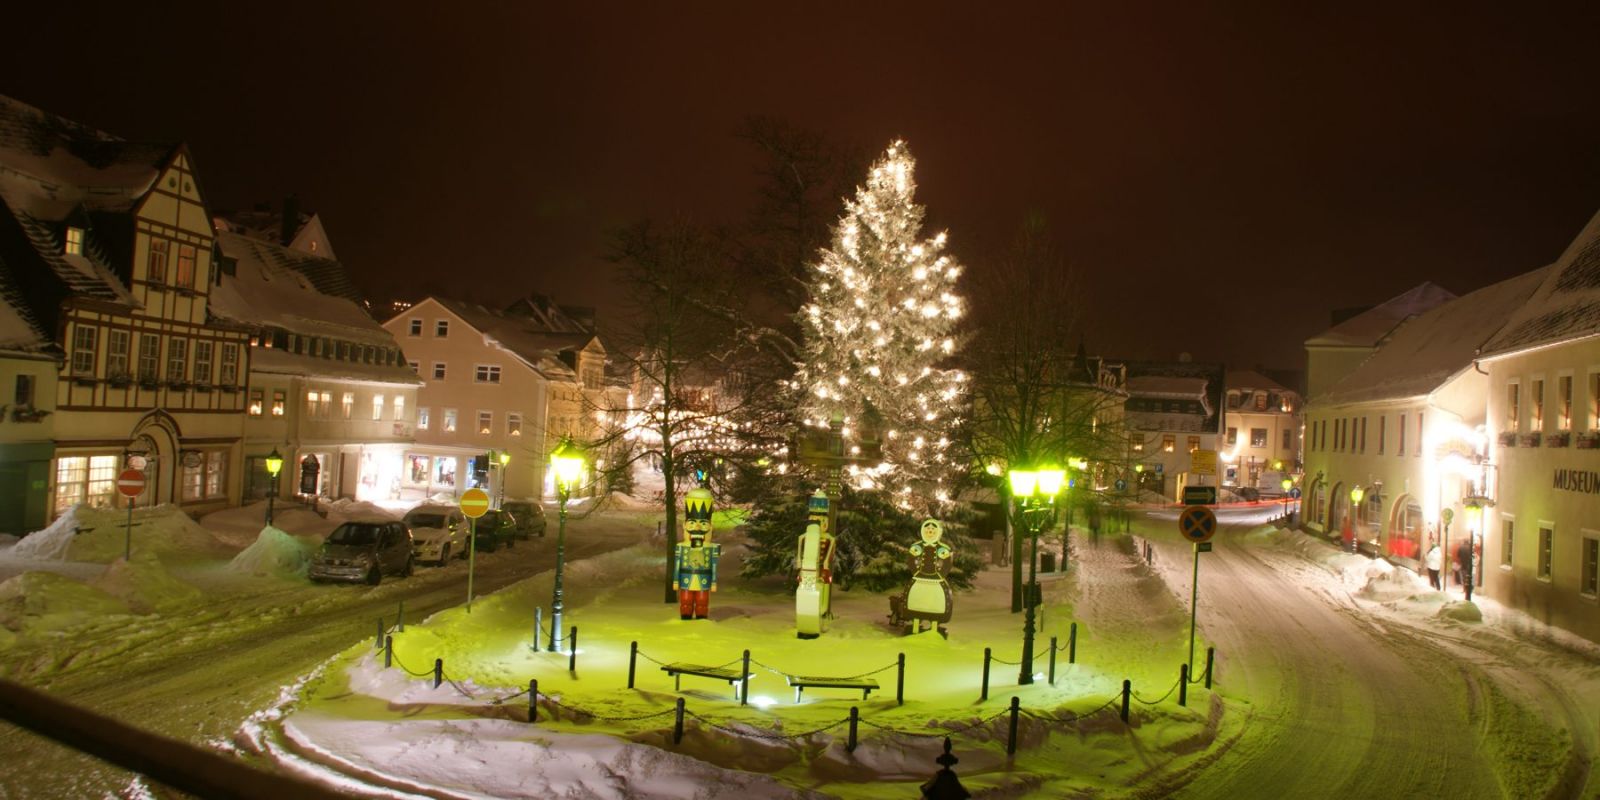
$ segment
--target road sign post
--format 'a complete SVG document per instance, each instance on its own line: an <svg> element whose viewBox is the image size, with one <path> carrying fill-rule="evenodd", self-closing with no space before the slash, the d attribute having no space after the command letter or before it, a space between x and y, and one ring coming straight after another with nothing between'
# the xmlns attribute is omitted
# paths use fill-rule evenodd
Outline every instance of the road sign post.
<svg viewBox="0 0 1600 800"><path fill-rule="evenodd" d="M143 471L131 467L123 470L119 475L116 484L118 492L128 498L128 512L127 525L125 531L125 561L131 559L131 529L133 525L133 511L136 501L136 497L143 492L146 486L146 479Z"/></svg>
<svg viewBox="0 0 1600 800"><path fill-rule="evenodd" d="M1194 655L1196 623L1199 553L1211 551L1210 542L1215 533L1217 521L1215 514L1210 508L1202 505L1187 506L1178 518L1179 533L1187 540L1193 542L1193 568L1191 588L1191 619L1189 641L1188 666L1192 673Z"/></svg>
<svg viewBox="0 0 1600 800"><path fill-rule="evenodd" d="M469 520L469 570L466 609L470 614L473 597L473 582L475 569L476 529L476 521L489 509L490 497L484 490L474 487L464 492L459 502L460 510Z"/></svg>

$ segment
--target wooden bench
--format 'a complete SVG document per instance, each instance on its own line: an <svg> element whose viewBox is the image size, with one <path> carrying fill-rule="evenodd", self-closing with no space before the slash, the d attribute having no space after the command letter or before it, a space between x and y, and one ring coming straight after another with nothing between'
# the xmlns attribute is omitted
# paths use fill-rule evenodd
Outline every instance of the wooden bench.
<svg viewBox="0 0 1600 800"><path fill-rule="evenodd" d="M716 679L726 680L733 688L735 697L738 697L739 683L753 676L752 672L742 672L738 666L716 667L684 663L671 663L660 668L675 678L675 691L681 691L681 676L688 675L706 677Z"/></svg>
<svg viewBox="0 0 1600 800"><path fill-rule="evenodd" d="M786 675L787 682L795 689L795 702L799 704L804 688L822 688L859 689L863 691L863 700L867 699L872 691L879 688L878 682L871 678L844 678L790 675Z"/></svg>

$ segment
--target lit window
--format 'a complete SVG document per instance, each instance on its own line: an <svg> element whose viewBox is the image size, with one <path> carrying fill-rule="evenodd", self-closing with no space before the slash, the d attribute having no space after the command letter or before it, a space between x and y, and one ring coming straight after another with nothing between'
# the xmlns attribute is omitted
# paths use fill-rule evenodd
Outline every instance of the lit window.
<svg viewBox="0 0 1600 800"><path fill-rule="evenodd" d="M507 419L507 435L514 437L520 437L522 433L522 417L520 413L514 412L508 412Z"/></svg>
<svg viewBox="0 0 1600 800"><path fill-rule="evenodd" d="M413 319L409 321L409 335L413 337L421 337L423 330L423 320L419 319Z"/></svg>
<svg viewBox="0 0 1600 800"><path fill-rule="evenodd" d="M308 391L306 396L307 404L306 410L307 418L316 418L319 401L319 394L315 391Z"/></svg>
<svg viewBox="0 0 1600 800"><path fill-rule="evenodd" d="M447 337L449 332L449 320L436 320L436 337L441 338Z"/></svg>
<svg viewBox="0 0 1600 800"><path fill-rule="evenodd" d="M107 378L125 378L129 376L128 362L130 350L130 333L125 330L112 329L108 331L107 346Z"/></svg>
<svg viewBox="0 0 1600 800"><path fill-rule="evenodd" d="M1145 444L1143 434L1130 434L1131 451L1135 452L1143 452Z"/></svg>
<svg viewBox="0 0 1600 800"><path fill-rule="evenodd" d="M354 396L354 392L343 392L341 402L342 417L345 419L351 419L353 414Z"/></svg>
<svg viewBox="0 0 1600 800"><path fill-rule="evenodd" d="M1201 442L1200 437L1194 436L1189 436L1187 439L1187 451L1191 454L1200 449Z"/></svg>
<svg viewBox="0 0 1600 800"><path fill-rule="evenodd" d="M1542 432L1544 417L1544 380L1536 379L1531 382L1530 389L1531 412L1530 427L1531 432Z"/></svg>
<svg viewBox="0 0 1600 800"><path fill-rule="evenodd" d="M406 402L404 397L396 395L393 399L393 421L404 421L405 417L405 406Z"/></svg>
<svg viewBox="0 0 1600 800"><path fill-rule="evenodd" d="M477 416L478 422L478 431L480 435L488 435L492 433L493 415L491 411L479 411Z"/></svg>
<svg viewBox="0 0 1600 800"><path fill-rule="evenodd" d="M1237 427L1228 427L1226 431L1226 444L1231 447L1237 443L1238 431Z"/></svg>
<svg viewBox="0 0 1600 800"><path fill-rule="evenodd" d="M325 419L329 418L331 414L331 392L321 392L319 400L319 417Z"/></svg>
<svg viewBox="0 0 1600 800"><path fill-rule="evenodd" d="M1520 385L1514 382L1507 385L1507 401L1505 422L1507 431L1515 432L1519 429L1520 415Z"/></svg>
<svg viewBox="0 0 1600 800"><path fill-rule="evenodd" d="M65 253L71 255L80 255L83 253L84 231L82 228L69 226L66 230Z"/></svg>
<svg viewBox="0 0 1600 800"><path fill-rule="evenodd" d="M1562 431L1569 431L1572 427L1572 376L1568 375L1558 377L1558 429Z"/></svg>
<svg viewBox="0 0 1600 800"><path fill-rule="evenodd" d="M381 420L385 399L384 395L376 393L373 397L372 412L371 420Z"/></svg>
<svg viewBox="0 0 1600 800"><path fill-rule="evenodd" d="M200 340L195 342L194 367L194 381L198 384L209 384L212 376L213 342L206 340Z"/></svg>
<svg viewBox="0 0 1600 800"><path fill-rule="evenodd" d="M72 371L77 376L93 376L95 365L97 327L81 324L75 325L73 344Z"/></svg>
<svg viewBox="0 0 1600 800"><path fill-rule="evenodd" d="M443 430L446 432L455 432L456 428L457 410L452 408L447 408L443 410L444 417L443 420Z"/></svg>
<svg viewBox="0 0 1600 800"><path fill-rule="evenodd" d="M247 409L249 415L258 417L262 415L264 410L264 391L260 389L251 389L249 395L249 403Z"/></svg>
<svg viewBox="0 0 1600 800"><path fill-rule="evenodd" d="M421 430L425 430L429 428L430 414L430 409L427 407L418 407L417 414L417 428Z"/></svg>
<svg viewBox="0 0 1600 800"><path fill-rule="evenodd" d="M1251 446L1255 448L1259 448L1267 446L1268 431L1264 428L1251 428Z"/></svg>
<svg viewBox="0 0 1600 800"><path fill-rule="evenodd" d="M443 362L435 362L433 365L433 380L444 380L446 375L446 364Z"/></svg>
<svg viewBox="0 0 1600 800"><path fill-rule="evenodd" d="M180 243L176 269L174 276L174 286L193 289L197 254L194 246Z"/></svg>
<svg viewBox="0 0 1600 800"><path fill-rule="evenodd" d="M188 340L180 338L170 338L168 344L168 362L166 379L170 383L184 383L187 375L187 350Z"/></svg>
<svg viewBox="0 0 1600 800"><path fill-rule="evenodd" d="M1169 435L1163 435L1162 446L1162 452L1171 453L1175 451L1175 435Z"/></svg>
<svg viewBox="0 0 1600 800"><path fill-rule="evenodd" d="M161 239L151 239L147 266L147 280L152 283L161 284L166 282L166 275L169 251L169 241Z"/></svg>
<svg viewBox="0 0 1600 800"><path fill-rule="evenodd" d="M286 408L287 395L286 390L277 389L273 391L272 416L279 417L285 416Z"/></svg>
<svg viewBox="0 0 1600 800"><path fill-rule="evenodd" d="M482 383L492 383L496 384L500 383L501 373L501 367L497 365L477 365L475 373L475 382Z"/></svg>

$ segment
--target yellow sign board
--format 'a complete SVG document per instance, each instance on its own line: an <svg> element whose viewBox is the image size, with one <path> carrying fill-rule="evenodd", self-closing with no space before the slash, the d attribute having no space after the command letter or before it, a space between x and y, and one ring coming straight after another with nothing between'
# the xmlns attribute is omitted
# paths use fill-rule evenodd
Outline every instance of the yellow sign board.
<svg viewBox="0 0 1600 800"><path fill-rule="evenodd" d="M490 501L488 494L480 488L471 488L464 492L459 502L462 513L467 517L475 519L481 517L489 509Z"/></svg>
<svg viewBox="0 0 1600 800"><path fill-rule="evenodd" d="M1191 462L1190 472L1199 475L1215 475L1217 471L1217 452L1213 450L1196 449L1190 452Z"/></svg>

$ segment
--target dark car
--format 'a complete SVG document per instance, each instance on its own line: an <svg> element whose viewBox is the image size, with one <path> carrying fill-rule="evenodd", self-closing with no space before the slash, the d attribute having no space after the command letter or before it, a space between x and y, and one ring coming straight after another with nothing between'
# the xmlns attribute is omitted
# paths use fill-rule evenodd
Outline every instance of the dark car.
<svg viewBox="0 0 1600 800"><path fill-rule="evenodd" d="M365 582L371 585L378 584L385 573L405 577L411 575L413 541L409 528L402 522L383 520L344 522L326 538L322 546L312 558L308 573L312 582L335 581Z"/></svg>
<svg viewBox="0 0 1600 800"><path fill-rule="evenodd" d="M477 549L486 552L493 552L503 545L509 547L514 546L517 522L514 516L503 510L489 510L475 521L475 540Z"/></svg>
<svg viewBox="0 0 1600 800"><path fill-rule="evenodd" d="M501 507L512 514L517 521L517 531L519 538L527 539L533 536L544 536L546 531L547 523L545 512L541 504L535 501L506 501Z"/></svg>

